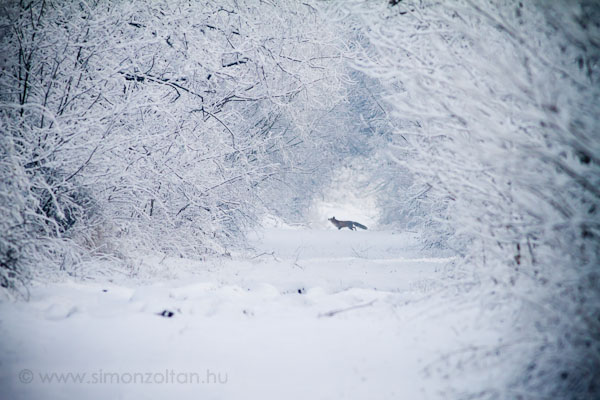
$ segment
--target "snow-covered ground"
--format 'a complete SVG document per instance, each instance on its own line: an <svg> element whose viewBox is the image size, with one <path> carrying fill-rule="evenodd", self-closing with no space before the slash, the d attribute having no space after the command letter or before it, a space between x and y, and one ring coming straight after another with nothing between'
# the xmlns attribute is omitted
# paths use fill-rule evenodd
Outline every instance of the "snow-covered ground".
<svg viewBox="0 0 600 400"><path fill-rule="evenodd" d="M251 255L218 262L206 262L148 257L141 260L133 276L87 282L79 280L32 287L30 302L0 302L1 372L0 383L2 399L163 398L223 399L407 399L436 398L445 385L443 367L449 353L476 346L491 346L501 340L502 334L491 329L479 330L475 323L482 310L449 303L453 297L440 294L451 258L448 254L425 253L412 234L373 230L297 229L289 228L270 228L254 235ZM468 379L486 380L476 373Z"/></svg>

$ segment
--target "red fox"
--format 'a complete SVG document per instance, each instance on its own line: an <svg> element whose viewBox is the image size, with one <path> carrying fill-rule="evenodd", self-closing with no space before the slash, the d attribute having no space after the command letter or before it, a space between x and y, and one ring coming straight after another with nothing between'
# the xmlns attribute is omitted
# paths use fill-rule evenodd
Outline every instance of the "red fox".
<svg viewBox="0 0 600 400"><path fill-rule="evenodd" d="M351 230L356 230L356 226L362 229L367 229L367 227L357 222L351 221L342 221L338 220L334 217L327 219L340 230L341 228L346 227L350 229Z"/></svg>

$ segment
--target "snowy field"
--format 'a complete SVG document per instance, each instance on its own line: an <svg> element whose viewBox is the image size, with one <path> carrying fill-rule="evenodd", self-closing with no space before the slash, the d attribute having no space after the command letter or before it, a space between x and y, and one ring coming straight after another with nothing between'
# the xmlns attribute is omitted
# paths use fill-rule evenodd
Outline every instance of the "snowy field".
<svg viewBox="0 0 600 400"><path fill-rule="evenodd" d="M450 352L474 345L491 345L500 340L501 332L479 331L472 325L480 311L472 307L443 306L449 299L438 294L447 264L453 259L447 255L424 253L412 235L381 231L339 231L331 229L272 228L253 236L254 256L214 263L147 257L134 276L102 282L73 281L32 287L30 302L0 303L2 347L2 399L159 398L236 399L414 399L439 397L444 386L443 358ZM145 275L164 278L144 280ZM470 379L479 379L477 374L470 373Z"/></svg>

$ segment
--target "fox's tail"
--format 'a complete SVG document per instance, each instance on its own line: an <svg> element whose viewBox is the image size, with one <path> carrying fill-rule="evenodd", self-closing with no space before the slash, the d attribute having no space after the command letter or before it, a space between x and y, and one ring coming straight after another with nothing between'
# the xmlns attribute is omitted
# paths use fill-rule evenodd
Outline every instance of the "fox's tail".
<svg viewBox="0 0 600 400"><path fill-rule="evenodd" d="M353 222L353 226L354 225L362 229L367 230L367 227L359 223L355 222Z"/></svg>

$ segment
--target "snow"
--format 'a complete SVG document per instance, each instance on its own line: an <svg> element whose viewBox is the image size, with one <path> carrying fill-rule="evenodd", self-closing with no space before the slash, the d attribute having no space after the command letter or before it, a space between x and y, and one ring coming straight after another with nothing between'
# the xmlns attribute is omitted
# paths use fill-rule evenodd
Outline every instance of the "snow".
<svg viewBox="0 0 600 400"><path fill-rule="evenodd" d="M333 226L328 229L270 228L253 235L254 256L233 255L230 260L201 262L182 259L166 259L149 255L142 260L136 275L88 282L80 280L33 286L30 302L0 302L0 334L3 338L0 386L4 392L0 397L15 399L146 398L259 399L405 399L437 398L444 389L443 373L435 372L445 353L468 346L490 346L500 341L503 332L477 328L476 321L482 310L472 307L444 306L453 299L439 295L447 266L453 259L449 254L424 252L412 234L386 231L336 231ZM41 374L56 373L84 374L82 382L42 382ZM152 375L156 381L118 384L110 380L111 373L128 383L134 375ZM28 379L26 370L31 371L32 383L19 382ZM166 310L174 313L171 318L159 315Z"/></svg>
<svg viewBox="0 0 600 400"><path fill-rule="evenodd" d="M311 207L309 219L312 226L322 228L329 227L328 218L334 216L340 220L344 220L353 219L371 228L376 227L377 222L380 218L380 214L375 193L367 191L367 183L372 179L369 174L355 167L349 166L337 169L332 179L328 190L325 191L321 199L316 199Z"/></svg>

